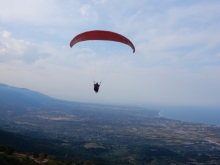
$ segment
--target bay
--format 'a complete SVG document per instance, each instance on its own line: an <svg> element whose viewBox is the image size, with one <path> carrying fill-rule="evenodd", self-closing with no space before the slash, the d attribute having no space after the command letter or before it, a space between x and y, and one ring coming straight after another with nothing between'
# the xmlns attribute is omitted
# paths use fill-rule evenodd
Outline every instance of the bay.
<svg viewBox="0 0 220 165"><path fill-rule="evenodd" d="M184 108L184 107L182 108L173 108L169 109L161 110L159 114L161 116L169 119L173 119L183 121L197 123L211 124L215 125L220 126L220 108L207 108L209 107L201 108L190 107Z"/></svg>

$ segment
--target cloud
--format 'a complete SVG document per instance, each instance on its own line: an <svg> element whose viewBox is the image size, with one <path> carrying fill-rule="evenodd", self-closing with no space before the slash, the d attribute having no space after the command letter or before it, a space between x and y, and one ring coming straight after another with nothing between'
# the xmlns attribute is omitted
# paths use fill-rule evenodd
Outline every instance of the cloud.
<svg viewBox="0 0 220 165"><path fill-rule="evenodd" d="M84 5L80 8L80 12L82 15L86 15L89 9L90 9L90 5L86 4Z"/></svg>
<svg viewBox="0 0 220 165"><path fill-rule="evenodd" d="M80 20L78 8L79 8L79 3L76 2L78 1L68 1L65 3L57 1L50 0L46 1L42 0L34 0L30 1L26 0L23 0L19 2L15 0L2 1L2 0L0 2L0 22L4 23L5 24L9 23L19 25L24 23L30 26L40 26L42 27L50 25L56 26L65 25L72 23L81 22Z"/></svg>
<svg viewBox="0 0 220 165"><path fill-rule="evenodd" d="M96 4L103 4L107 2L109 0L94 0L92 1Z"/></svg>
<svg viewBox="0 0 220 165"><path fill-rule="evenodd" d="M51 55L40 48L42 47L38 45L24 40L20 40L13 38L12 37L11 33L7 31L3 31L2 33L1 31L0 44L0 57L1 57L0 61L3 62L13 61L20 60L27 63L32 63L40 59L49 57Z"/></svg>
<svg viewBox="0 0 220 165"><path fill-rule="evenodd" d="M7 31L3 31L2 33L2 37L7 38L9 38L11 35L11 33Z"/></svg>

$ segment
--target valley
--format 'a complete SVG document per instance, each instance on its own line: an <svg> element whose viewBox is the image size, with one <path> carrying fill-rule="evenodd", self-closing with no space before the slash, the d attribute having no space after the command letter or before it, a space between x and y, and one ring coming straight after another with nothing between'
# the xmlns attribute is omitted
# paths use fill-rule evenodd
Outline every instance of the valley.
<svg viewBox="0 0 220 165"><path fill-rule="evenodd" d="M1 128L0 144L5 145L10 145L23 152L38 153L43 153L53 155L62 160L69 160L80 163L86 160L90 160L97 164L155 164L159 163L168 164L204 164L209 165L220 164L220 127L213 125L185 122L163 118L159 115L159 111L140 107L130 106L108 105L71 102L54 99L34 93L32 95L29 90L28 94L18 98L22 101L18 102L9 101L11 97L14 101L19 99L14 96L10 97L6 102L1 102L0 107L1 118L0 119L0 130ZM24 90L20 90L25 94ZM29 100L25 102L21 100Z"/></svg>

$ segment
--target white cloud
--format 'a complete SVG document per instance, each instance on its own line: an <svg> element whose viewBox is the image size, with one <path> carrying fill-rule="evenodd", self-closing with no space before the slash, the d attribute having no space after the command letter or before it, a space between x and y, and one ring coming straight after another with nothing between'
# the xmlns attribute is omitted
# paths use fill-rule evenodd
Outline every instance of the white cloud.
<svg viewBox="0 0 220 165"><path fill-rule="evenodd" d="M7 23L15 24L17 25L25 23L30 26L43 26L54 25L58 26L72 23L77 22L80 20L78 12L79 3L76 2L78 1L69 1L66 3L60 3L59 1L47 0L49 1L39 0L34 0L30 1L26 0L18 1L14 0L2 1L4 0L0 1L0 22Z"/></svg>
<svg viewBox="0 0 220 165"><path fill-rule="evenodd" d="M11 36L11 33L7 31L3 31L2 33L2 37L7 38Z"/></svg>
<svg viewBox="0 0 220 165"><path fill-rule="evenodd" d="M11 37L11 33L7 31L4 31L0 33L2 33L2 37L0 39L0 58L1 56L0 62L4 62L20 60L27 63L31 63L36 61L42 58L46 58L51 55L48 55L50 54L41 49L41 46L38 45L24 40L18 40L14 38Z"/></svg>
<svg viewBox="0 0 220 165"><path fill-rule="evenodd" d="M90 5L86 4L84 5L80 8L80 12L82 15L86 15L87 14L89 9L90 9Z"/></svg>
<svg viewBox="0 0 220 165"><path fill-rule="evenodd" d="M107 2L107 0L94 0L92 1L96 4L103 4Z"/></svg>

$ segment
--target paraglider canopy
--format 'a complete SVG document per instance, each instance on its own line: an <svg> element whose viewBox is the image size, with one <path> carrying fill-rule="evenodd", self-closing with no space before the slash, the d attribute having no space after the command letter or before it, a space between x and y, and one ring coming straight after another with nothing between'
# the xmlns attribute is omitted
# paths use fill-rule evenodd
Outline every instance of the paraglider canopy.
<svg viewBox="0 0 220 165"><path fill-rule="evenodd" d="M129 39L122 35L114 32L102 30L91 30L93 31L88 31L81 33L77 35L71 40L70 45L71 48L78 43L84 41L101 41L101 43L99 42L85 42L85 46L84 44L79 44L87 47L88 46L89 50L91 50L94 52L89 52L88 58L86 54L87 49L81 49L79 50L85 51L84 53L84 54L86 58L87 66L90 73L93 81L97 80L96 76L100 78L97 78L100 80L100 84L95 84L95 81L94 84L94 91L97 92L99 91L99 87L101 83L104 79L108 72L112 70L113 67L119 60L120 59L124 60L123 56L125 55L127 59L129 53L121 52L123 48L123 43L125 46L127 50L128 46L127 48L128 45L132 50L134 54L135 48L133 44ZM107 43L102 41L112 41L114 42L109 42ZM122 45L120 44L116 44L118 43L122 43ZM113 45L114 49L111 49ZM116 45L120 47L115 47ZM93 54L91 53L96 52Z"/></svg>
<svg viewBox="0 0 220 165"><path fill-rule="evenodd" d="M70 47L73 47L76 43L89 40L102 40L111 41L120 42L127 45L131 47L133 51L133 53L135 52L135 48L133 44L129 39L122 35L114 32L101 30L92 30L94 31L89 31L79 34L73 38L71 42L70 43Z"/></svg>

